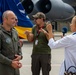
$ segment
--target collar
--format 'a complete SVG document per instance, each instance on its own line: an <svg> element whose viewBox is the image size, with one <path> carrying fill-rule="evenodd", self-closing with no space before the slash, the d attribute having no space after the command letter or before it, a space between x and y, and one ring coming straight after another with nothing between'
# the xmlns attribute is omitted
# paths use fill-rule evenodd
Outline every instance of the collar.
<svg viewBox="0 0 76 75"><path fill-rule="evenodd" d="M1 25L1 30L5 33L11 36L12 32L13 32L13 28L12 27L11 31L6 31Z"/></svg>
<svg viewBox="0 0 76 75"><path fill-rule="evenodd" d="M74 36L76 33L75 31L73 34Z"/></svg>

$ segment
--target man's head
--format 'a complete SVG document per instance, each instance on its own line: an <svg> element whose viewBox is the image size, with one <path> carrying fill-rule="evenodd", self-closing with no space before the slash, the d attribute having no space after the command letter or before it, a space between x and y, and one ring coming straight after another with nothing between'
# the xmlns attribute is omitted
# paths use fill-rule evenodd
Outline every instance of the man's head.
<svg viewBox="0 0 76 75"><path fill-rule="evenodd" d="M46 18L45 14L41 12L39 12L34 15L33 16L35 23L39 25L43 23L44 21L45 23Z"/></svg>
<svg viewBox="0 0 76 75"><path fill-rule="evenodd" d="M43 18L44 21L46 18L45 14L41 12L39 12L34 15L33 16L34 19L38 19L39 17L39 19Z"/></svg>
<svg viewBox="0 0 76 75"><path fill-rule="evenodd" d="M37 18L41 19L42 17L45 22L46 18L46 17L44 13L40 12L39 12L34 15L33 16L34 19L39 19Z"/></svg>
<svg viewBox="0 0 76 75"><path fill-rule="evenodd" d="M3 19L3 24L6 25L6 26L11 28L15 26L16 25L16 21L17 17L14 13L13 11L9 10L8 10L4 12L2 17Z"/></svg>
<svg viewBox="0 0 76 75"><path fill-rule="evenodd" d="M76 17L75 15L72 19L70 26L72 32L76 32Z"/></svg>

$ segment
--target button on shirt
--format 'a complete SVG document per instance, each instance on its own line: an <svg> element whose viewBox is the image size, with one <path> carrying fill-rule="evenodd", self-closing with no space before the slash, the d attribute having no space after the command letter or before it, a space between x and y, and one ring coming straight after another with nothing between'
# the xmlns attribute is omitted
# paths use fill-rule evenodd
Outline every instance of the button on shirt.
<svg viewBox="0 0 76 75"><path fill-rule="evenodd" d="M65 48L65 54L64 52L65 57L64 55L65 60L64 58L66 66L66 70L67 69L71 66L75 66L76 68L76 33L74 33L70 35L64 37L59 40L55 41L54 40L53 38L50 39L48 45L51 49L60 48L62 47ZM65 68L64 65L64 61L61 66L59 75L64 75ZM71 71L74 71L74 69L71 69Z"/></svg>

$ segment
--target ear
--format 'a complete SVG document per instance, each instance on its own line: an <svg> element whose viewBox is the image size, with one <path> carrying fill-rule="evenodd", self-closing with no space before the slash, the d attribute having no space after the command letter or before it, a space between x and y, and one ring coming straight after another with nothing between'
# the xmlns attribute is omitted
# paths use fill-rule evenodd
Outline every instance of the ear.
<svg viewBox="0 0 76 75"><path fill-rule="evenodd" d="M7 21L7 18L3 18L3 21Z"/></svg>

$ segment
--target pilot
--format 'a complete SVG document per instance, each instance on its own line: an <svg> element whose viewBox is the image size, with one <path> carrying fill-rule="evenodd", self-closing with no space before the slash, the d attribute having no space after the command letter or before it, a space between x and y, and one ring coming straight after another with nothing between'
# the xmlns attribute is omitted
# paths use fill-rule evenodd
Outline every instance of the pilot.
<svg viewBox="0 0 76 75"><path fill-rule="evenodd" d="M40 69L42 69L42 75L49 75L49 73L51 69L51 50L49 46L48 45L48 41L44 33L40 32L40 30L42 27L45 31L46 29L46 17L44 13L40 12L39 12L34 15L33 16L35 24L33 28L32 27L32 32L27 31L25 32L27 36L28 41L33 42L33 48L31 57L32 59L32 64L31 68L32 72L32 75L40 75Z"/></svg>
<svg viewBox="0 0 76 75"><path fill-rule="evenodd" d="M20 61L22 58L22 54L20 45L19 40L19 39L18 35L16 31L13 27L15 26L16 22L16 16L13 12L13 11L8 10L4 12L3 15L3 22L1 26L0 27L0 75L20 75L19 71L19 67L20 69L22 67L22 63Z"/></svg>

